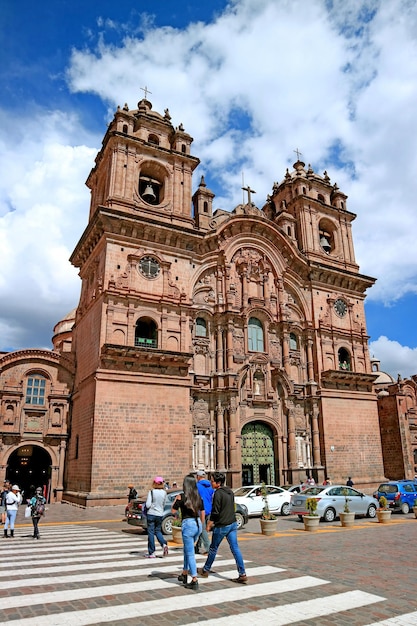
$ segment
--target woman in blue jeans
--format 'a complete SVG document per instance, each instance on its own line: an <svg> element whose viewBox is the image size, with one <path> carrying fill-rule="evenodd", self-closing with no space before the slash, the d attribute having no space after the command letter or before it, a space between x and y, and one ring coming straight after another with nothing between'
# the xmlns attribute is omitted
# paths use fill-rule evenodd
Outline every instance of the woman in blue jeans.
<svg viewBox="0 0 417 626"><path fill-rule="evenodd" d="M197 567L195 555L195 544L202 531L202 525L204 522L204 506L198 491L195 477L192 475L188 475L184 478L183 487L183 493L178 495L173 503L172 510L174 514L180 509L182 520L182 535L184 550L184 557L183 572L177 579L184 583L185 588L194 590L198 590ZM187 582L188 572L190 573L192 578L190 583Z"/></svg>

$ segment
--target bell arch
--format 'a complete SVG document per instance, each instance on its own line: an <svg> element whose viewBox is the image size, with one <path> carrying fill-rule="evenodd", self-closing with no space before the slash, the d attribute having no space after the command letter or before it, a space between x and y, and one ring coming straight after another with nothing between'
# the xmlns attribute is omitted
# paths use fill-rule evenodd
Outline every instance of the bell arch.
<svg viewBox="0 0 417 626"><path fill-rule="evenodd" d="M260 421L252 421L243 426L241 434L241 441L242 485L256 484L263 482L267 484L275 484L276 476L276 471L274 437L274 430L267 424Z"/></svg>

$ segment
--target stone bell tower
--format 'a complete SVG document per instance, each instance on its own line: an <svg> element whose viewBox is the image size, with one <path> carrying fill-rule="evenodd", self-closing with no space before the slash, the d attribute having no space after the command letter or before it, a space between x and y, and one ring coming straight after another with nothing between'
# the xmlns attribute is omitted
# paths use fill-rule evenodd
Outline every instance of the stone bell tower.
<svg viewBox="0 0 417 626"><path fill-rule="evenodd" d="M186 285L192 268L193 243L186 238L196 230L192 214L192 173L200 161L190 154L192 138L181 125L173 128L168 108L163 115L153 111L151 103L143 98L134 111L128 107L118 108L108 128L87 183L91 191L89 223L71 257L71 262L79 268L82 284L80 301L77 310L73 344L77 362L77 371L73 403L70 449L68 454L66 499L85 504L112 502L124 497L125 485L133 481L138 486L147 486L155 472L169 479L175 468L175 476L189 472L191 454L189 394L189 350Z"/></svg>

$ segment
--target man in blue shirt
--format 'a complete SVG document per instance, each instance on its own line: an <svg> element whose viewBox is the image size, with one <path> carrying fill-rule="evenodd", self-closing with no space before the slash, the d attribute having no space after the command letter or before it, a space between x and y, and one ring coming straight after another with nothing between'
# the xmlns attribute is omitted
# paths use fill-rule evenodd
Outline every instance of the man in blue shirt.
<svg viewBox="0 0 417 626"><path fill-rule="evenodd" d="M205 515L205 521L202 532L195 546L195 552L199 554L202 543L204 550L203 554L208 554L210 545L210 541L206 527L209 520L212 509L212 502L214 490L210 482L207 478L205 470L198 470L196 474L197 488L204 505Z"/></svg>

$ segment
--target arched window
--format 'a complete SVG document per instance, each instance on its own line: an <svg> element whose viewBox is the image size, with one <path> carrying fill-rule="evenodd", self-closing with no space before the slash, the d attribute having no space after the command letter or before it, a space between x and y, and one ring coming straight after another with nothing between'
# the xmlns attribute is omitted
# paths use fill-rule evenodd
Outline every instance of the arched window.
<svg viewBox="0 0 417 626"><path fill-rule="evenodd" d="M196 337L197 336L202 337L207 337L207 325L206 320L200 317L196 319L195 330Z"/></svg>
<svg viewBox="0 0 417 626"><path fill-rule="evenodd" d="M155 145L159 145L159 140L158 136L154 134L150 134L148 138L148 142Z"/></svg>
<svg viewBox="0 0 417 626"><path fill-rule="evenodd" d="M256 318L250 318L248 325L248 351L263 352L264 350L264 342L263 327L261 322Z"/></svg>
<svg viewBox="0 0 417 626"><path fill-rule="evenodd" d="M351 369L351 361L349 352L344 348L340 348L338 352L338 355L339 369L344 370L350 371Z"/></svg>
<svg viewBox="0 0 417 626"><path fill-rule="evenodd" d="M297 337L295 333L290 333L289 342L290 351L291 350L297 350L298 348L298 344Z"/></svg>
<svg viewBox="0 0 417 626"><path fill-rule="evenodd" d="M157 348L157 327L154 321L149 318L141 318L136 322L135 335L135 346L142 347L153 348Z"/></svg>
<svg viewBox="0 0 417 626"><path fill-rule="evenodd" d="M318 200L323 203L325 202L325 199L323 195L322 194L318 194Z"/></svg>
<svg viewBox="0 0 417 626"><path fill-rule="evenodd" d="M27 377L26 396L25 404L38 405L45 405L45 395L46 381L45 377L39 374L35 374Z"/></svg>

